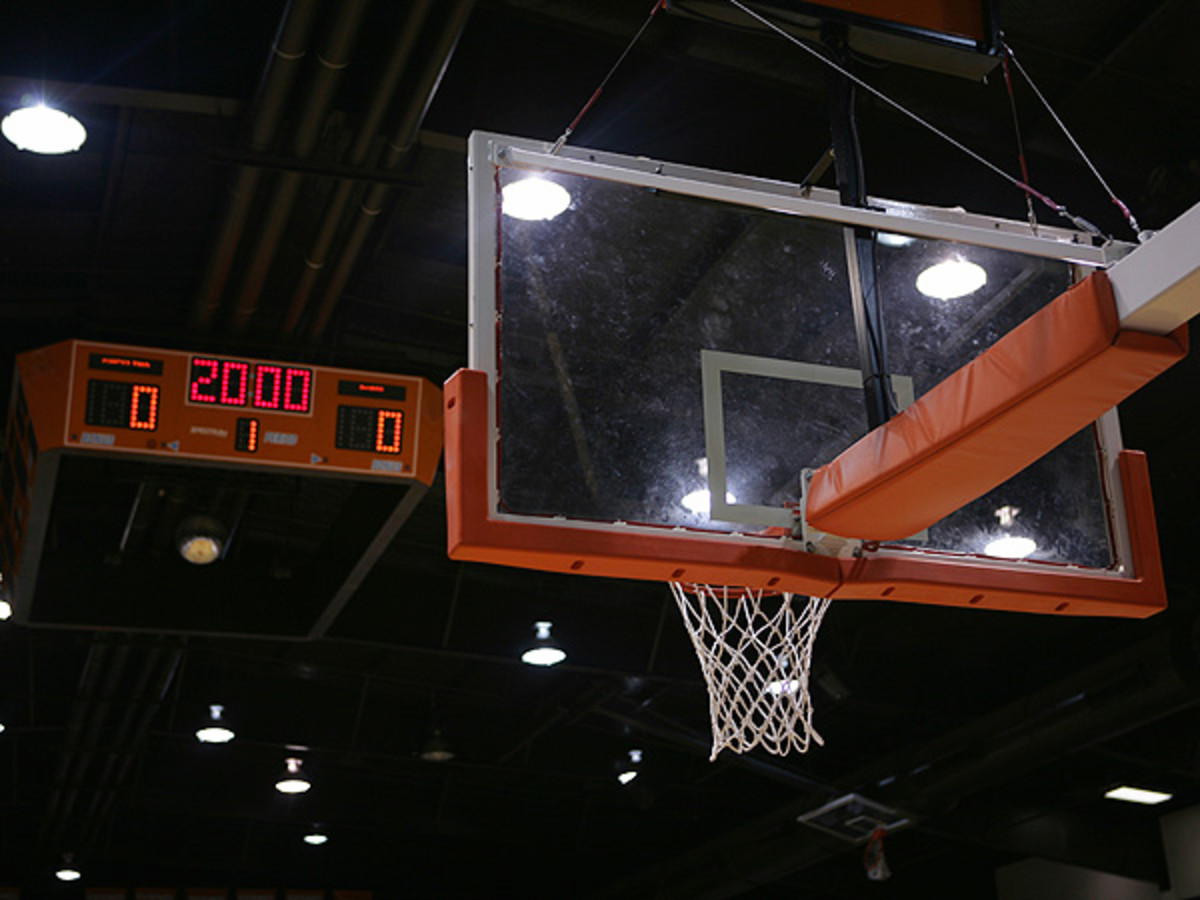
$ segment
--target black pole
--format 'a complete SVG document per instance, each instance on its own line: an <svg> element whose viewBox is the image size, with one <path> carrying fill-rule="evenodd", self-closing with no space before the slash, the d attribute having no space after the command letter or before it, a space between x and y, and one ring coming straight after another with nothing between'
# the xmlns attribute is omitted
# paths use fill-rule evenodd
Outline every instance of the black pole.
<svg viewBox="0 0 1200 900"><path fill-rule="evenodd" d="M874 233L868 229L854 229L854 253L861 292L851 289L868 424L873 429L890 418L897 412L889 372L881 294L877 288ZM827 80L830 106L830 118L837 184L842 205L858 207L866 206L867 192L856 118L856 89L854 83L840 73L830 69ZM846 52L844 34L824 34L825 43L840 64L849 68L850 60Z"/></svg>

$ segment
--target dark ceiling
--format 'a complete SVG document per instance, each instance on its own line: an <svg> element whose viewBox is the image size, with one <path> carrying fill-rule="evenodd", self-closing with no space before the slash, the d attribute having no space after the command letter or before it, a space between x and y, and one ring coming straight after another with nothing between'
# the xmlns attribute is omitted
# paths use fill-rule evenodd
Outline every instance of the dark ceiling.
<svg viewBox="0 0 1200 900"><path fill-rule="evenodd" d="M100 629L0 626L0 879L35 897L82 894L51 877L62 852L74 852L88 885L259 886L373 889L376 897L489 897L536 893L575 897L995 897L994 869L1030 856L1072 863L1168 885L1156 814L1099 799L1118 780L1173 790L1172 810L1200 802L1196 528L1200 481L1194 475L1196 364L1185 361L1123 407L1126 445L1149 451L1171 608L1148 621L1065 619L870 603L835 603L817 645L817 723L826 745L801 756L708 757L707 694L666 586L542 574L448 561L439 479L320 640L279 639L296 608L245 614L216 601L209 617L179 568L155 574L163 599L188 594L190 611L171 617L142 602L143 618ZM439 384L466 361L466 137L474 128L552 140L561 133L646 17L650 0L446 0L435 2L165 0L120 5L49 0L0 9L0 95L6 108L43 89L85 121L90 139L78 154L45 159L0 146L0 369L5 399L14 354L72 337L423 375ZM1000 0L997 13L1013 49L1145 227L1158 228L1200 199L1200 86L1194 65L1200 6L1187 0ZM571 143L799 182L830 144L825 72L775 36L670 12L658 15L574 135ZM869 191L881 196L1023 218L1023 195L872 99L861 100L860 123ZM337 584L339 526L369 499L297 477L237 487L271 499L257 526L269 577L294 585L298 604ZM212 474L83 465L65 481L63 502L82 515L53 539L67 567L56 595L75 621L98 625L120 578L79 574L104 562L117 484L147 481L164 491L192 490ZM1001 77L986 84L860 59L859 72L1012 172L1016 147ZM1032 181L1109 232L1129 240L1120 217L1027 89L1017 85ZM796 823L796 817L850 790L904 810L914 823L886 840L892 880L867 883L859 848ZM516 660L535 620L545 617L571 654L563 666L537 671ZM192 734L212 702L225 703L239 734L230 746L200 746ZM303 755L315 787L294 800L271 789L288 754ZM613 778L613 763L634 747L645 750L644 775L625 788ZM419 755L435 726L453 746L453 760L431 763ZM331 841L311 848L299 835L320 821ZM290 558L269 538L286 526Z"/></svg>

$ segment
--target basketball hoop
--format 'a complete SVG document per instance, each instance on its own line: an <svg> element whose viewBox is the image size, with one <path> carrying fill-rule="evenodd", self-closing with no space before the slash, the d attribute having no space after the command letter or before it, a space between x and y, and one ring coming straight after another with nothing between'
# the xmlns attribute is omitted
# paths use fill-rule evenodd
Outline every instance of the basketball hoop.
<svg viewBox="0 0 1200 900"><path fill-rule="evenodd" d="M699 660L708 687L713 740L711 760L725 747L742 754L758 745L780 756L794 750L805 752L812 741L823 745L823 740L813 727L809 677L814 639L831 600L748 588L672 582L671 587Z"/></svg>

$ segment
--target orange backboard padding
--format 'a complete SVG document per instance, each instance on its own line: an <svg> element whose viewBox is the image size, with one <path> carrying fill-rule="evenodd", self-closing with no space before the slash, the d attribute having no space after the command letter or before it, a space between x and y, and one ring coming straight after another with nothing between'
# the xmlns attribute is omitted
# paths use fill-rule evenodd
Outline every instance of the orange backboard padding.
<svg viewBox="0 0 1200 900"><path fill-rule="evenodd" d="M669 527L631 534L627 529L582 525L547 519L543 522L498 520L492 516L487 480L488 390L487 374L473 370L459 370L445 385L445 461L449 554L452 558L543 570L647 580L759 585L823 596L833 591L842 579L837 559L787 551L776 544L694 532L684 533Z"/></svg>
<svg viewBox="0 0 1200 900"><path fill-rule="evenodd" d="M984 41L987 37L982 0L809 0L818 5L901 25L916 27L937 33L965 37L978 42Z"/></svg>
<svg viewBox="0 0 1200 900"><path fill-rule="evenodd" d="M605 524L497 516L488 480L489 384L486 372L463 369L445 383L445 463L449 555L455 559L569 573L661 581L681 581L750 586L841 599L878 599L1039 613L1145 617L1165 607L1166 601L1145 455L1125 450L1119 459L1132 548L1131 572L1117 573L1038 563L1005 564L973 557L888 549L853 560L804 553L796 543L777 538L704 533L668 528L626 528Z"/></svg>
<svg viewBox="0 0 1200 900"><path fill-rule="evenodd" d="M972 361L956 371L891 420L877 428L813 474L806 504L806 520L811 527L838 536L875 540L898 540L921 531L1012 477L1095 420L1188 353L1186 325L1166 337L1120 330L1108 276L1098 271L1057 298Z"/></svg>

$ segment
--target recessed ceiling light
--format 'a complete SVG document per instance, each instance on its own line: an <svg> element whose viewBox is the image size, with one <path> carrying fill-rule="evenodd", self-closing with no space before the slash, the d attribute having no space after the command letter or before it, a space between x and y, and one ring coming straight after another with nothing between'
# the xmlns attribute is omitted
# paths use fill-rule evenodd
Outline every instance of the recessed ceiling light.
<svg viewBox="0 0 1200 900"><path fill-rule="evenodd" d="M877 242L885 246L897 248L907 246L915 242L915 238L911 236L887 232L879 232L876 236Z"/></svg>
<svg viewBox="0 0 1200 900"><path fill-rule="evenodd" d="M305 843L313 846L317 846L325 844L328 840L328 836L322 832L318 831L314 831L304 835L303 840Z"/></svg>
<svg viewBox="0 0 1200 900"><path fill-rule="evenodd" d="M548 220L555 218L569 207L571 200L570 194L561 185L539 176L532 176L505 185L502 190L502 209L504 214L518 219L531 221Z"/></svg>
<svg viewBox="0 0 1200 900"><path fill-rule="evenodd" d="M37 104L17 109L8 114L0 124L0 129L6 138L19 149L46 155L62 154L78 150L86 139L86 129L78 120L66 113L41 104Z"/></svg>
<svg viewBox="0 0 1200 900"><path fill-rule="evenodd" d="M947 300L959 298L972 293L985 285L987 281L987 273L981 266L965 260L951 259L937 264L923 270L916 279L916 287L921 293L934 299Z"/></svg>
<svg viewBox="0 0 1200 900"><path fill-rule="evenodd" d="M1105 798L1146 805L1156 805L1172 799L1173 794L1146 789L1136 788L1128 786L1121 786L1110 790L1105 793Z"/></svg>

